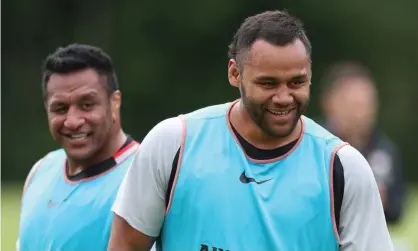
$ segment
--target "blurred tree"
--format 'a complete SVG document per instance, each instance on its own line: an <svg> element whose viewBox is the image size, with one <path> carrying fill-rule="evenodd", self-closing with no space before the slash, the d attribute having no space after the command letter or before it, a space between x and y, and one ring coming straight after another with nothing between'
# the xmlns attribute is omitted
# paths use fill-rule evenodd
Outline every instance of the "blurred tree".
<svg viewBox="0 0 418 251"><path fill-rule="evenodd" d="M245 17L269 9L286 9L303 20L313 45L313 74L312 101L307 115L315 117L319 116L318 96L321 76L325 69L336 60L343 59L358 60L368 65L375 74L382 99L380 123L403 152L408 178L417 180L418 155L414 151L416 137L413 131L418 125L414 110L418 103L414 95L418 92L418 87L412 83L417 79L418 55L418 23L414 20L418 2L411 0L400 1L395 5L389 0L337 2L329 0L313 1L256 1L167 1L160 3L121 0L117 1L52 1L42 0L30 5L22 0L3 2L2 57L2 108L3 121L2 132L2 154L3 180L23 180L34 162L56 146L49 135L40 90L41 78L40 65L44 57L58 47L74 42L94 44L100 46L113 57L123 94L122 116L125 130L140 141L156 123L166 118L188 112L203 106L230 101L238 97L238 91L230 86L227 80L227 49L234 33Z"/></svg>

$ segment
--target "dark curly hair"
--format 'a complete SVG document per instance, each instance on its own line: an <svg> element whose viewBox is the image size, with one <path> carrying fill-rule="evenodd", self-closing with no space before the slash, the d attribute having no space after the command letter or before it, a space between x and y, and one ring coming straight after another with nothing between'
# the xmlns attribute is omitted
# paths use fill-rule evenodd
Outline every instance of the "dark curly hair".
<svg viewBox="0 0 418 251"><path fill-rule="evenodd" d="M311 55L311 44L306 34L302 23L300 20L284 11L268 11L246 18L235 34L232 41L229 46L228 55L230 59L235 59L239 67L241 66L247 51L257 39L262 39L274 45L283 46L293 42L297 39L300 39L306 48L308 55Z"/></svg>
<svg viewBox="0 0 418 251"><path fill-rule="evenodd" d="M119 87L116 75L112 65L112 61L109 55L100 48L94 46L81 44L71 44L65 47L60 47L56 49L56 51L48 55L44 61L42 67L42 92L45 99L46 95L47 84L51 75L55 73L62 74L71 73L90 68L95 70L100 75L106 77L106 81L103 81L109 95L119 89Z"/></svg>

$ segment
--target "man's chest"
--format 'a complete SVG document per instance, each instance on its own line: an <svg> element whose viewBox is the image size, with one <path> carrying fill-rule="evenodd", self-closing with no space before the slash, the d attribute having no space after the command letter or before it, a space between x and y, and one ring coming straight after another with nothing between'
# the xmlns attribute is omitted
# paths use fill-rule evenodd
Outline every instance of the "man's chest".
<svg viewBox="0 0 418 251"><path fill-rule="evenodd" d="M91 184L86 183L70 184L57 180L55 181L45 180L38 180L32 184L25 194L22 203L20 223L20 233L21 243L38 243L43 248L50 245L60 248L65 243L69 244L75 241L81 243L87 241L86 236L97 238L99 240L109 232L111 221L111 213L110 209L114 200L115 194L115 190L106 188L105 183Z"/></svg>

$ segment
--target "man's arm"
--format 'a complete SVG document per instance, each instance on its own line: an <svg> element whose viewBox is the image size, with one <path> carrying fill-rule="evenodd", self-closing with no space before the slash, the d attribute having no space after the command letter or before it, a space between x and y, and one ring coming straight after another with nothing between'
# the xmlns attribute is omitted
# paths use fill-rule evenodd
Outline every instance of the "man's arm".
<svg viewBox="0 0 418 251"><path fill-rule="evenodd" d="M367 159L372 168L374 174L377 182L382 200L387 223L390 224L395 224L399 222L403 214L406 188L404 179L402 157L396 144L389 139L385 134L378 133L374 136L373 141L374 149L367 155Z"/></svg>
<svg viewBox="0 0 418 251"><path fill-rule="evenodd" d="M25 194L25 193L31 183L32 180L42 161L45 157L44 157L40 159L32 166L25 180L23 187L22 196L21 194L21 199L22 201ZM20 242L19 235L16 241L15 248L16 251L20 251Z"/></svg>
<svg viewBox="0 0 418 251"><path fill-rule="evenodd" d="M160 123L152 129L144 139L121 185L112 210L115 214L109 243L107 251L149 251L159 234L164 220L166 208L166 193L172 167L173 161L181 143L182 133L182 123L180 118L171 118Z"/></svg>
<svg viewBox="0 0 418 251"><path fill-rule="evenodd" d="M403 175L403 166L401 157L396 145L388 138L383 134L377 134L373 139L374 149L367 155L367 159L372 169L378 185L383 205L387 223L390 224L395 224L400 220L402 215L405 197L405 183Z"/></svg>
<svg viewBox="0 0 418 251"><path fill-rule="evenodd" d="M340 236L341 251L393 251L393 246L386 223L382 204L378 188L372 171L367 161L356 149L351 146L344 146L337 153L344 169L345 184L343 201L340 216L340 224L339 228Z"/></svg>
<svg viewBox="0 0 418 251"><path fill-rule="evenodd" d="M405 197L405 183L403 173L403 167L401 159L399 155L395 153L394 155L393 164L394 165L393 170L393 183L389 184L387 191L387 202L385 210L386 219L388 223L395 223L399 222L402 216L403 212L404 203Z"/></svg>
<svg viewBox="0 0 418 251"><path fill-rule="evenodd" d="M134 228L123 218L115 213L113 222L112 227L112 232L109 243L108 247L108 251L138 251L147 250L145 251L151 250L156 238L151 236L146 235Z"/></svg>
<svg viewBox="0 0 418 251"><path fill-rule="evenodd" d="M28 174L24 183L22 194L22 199L24 195L29 186L30 185L33 178L42 161L45 157L40 159L39 159L32 167Z"/></svg>

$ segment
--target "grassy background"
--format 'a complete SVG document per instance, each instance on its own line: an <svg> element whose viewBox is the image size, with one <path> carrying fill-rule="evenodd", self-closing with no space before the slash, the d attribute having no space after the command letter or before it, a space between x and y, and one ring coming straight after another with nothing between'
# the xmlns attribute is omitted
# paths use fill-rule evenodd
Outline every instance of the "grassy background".
<svg viewBox="0 0 418 251"><path fill-rule="evenodd" d="M13 185L2 185L1 194L1 209L2 213L1 222L1 251L11 251L15 250L15 242L17 237L20 206L20 202L21 186ZM409 198L407 204L407 212L400 225L390 228L395 245L395 251L418 251L418 187L410 189ZM408 249L404 249L405 245L407 245Z"/></svg>

